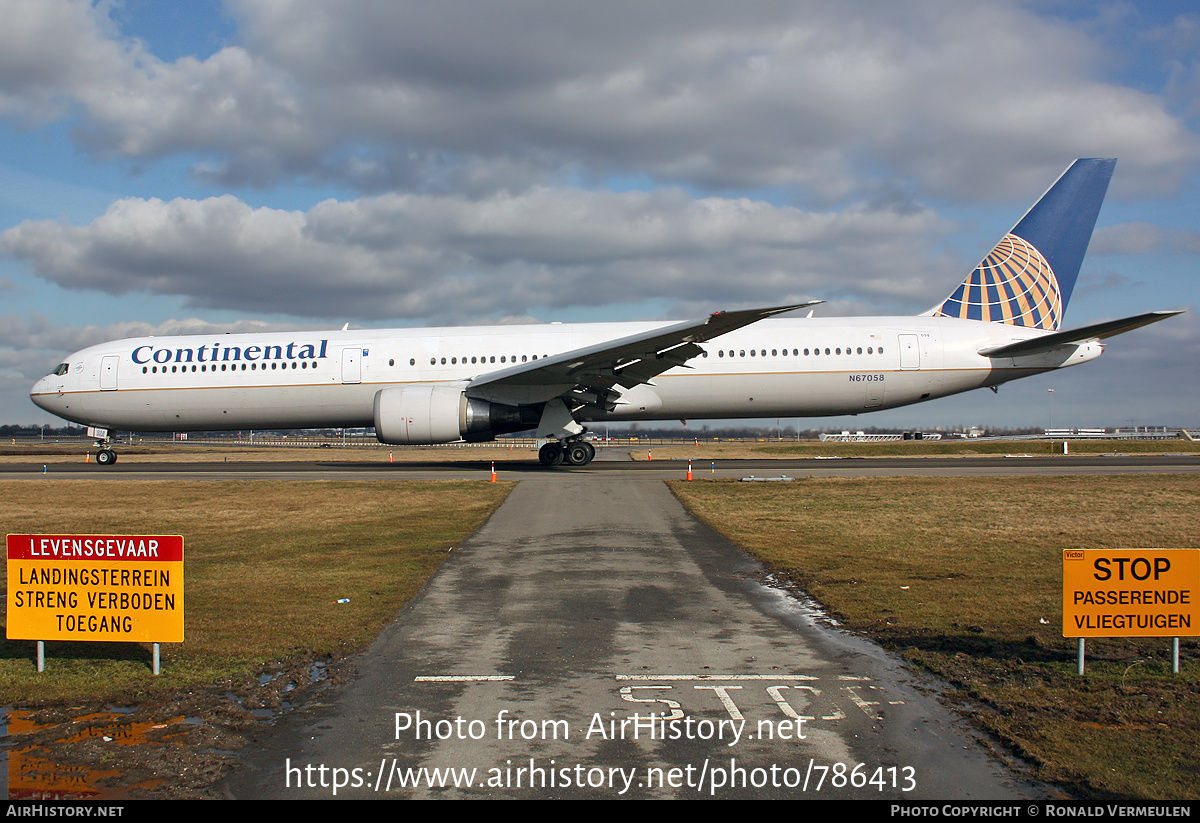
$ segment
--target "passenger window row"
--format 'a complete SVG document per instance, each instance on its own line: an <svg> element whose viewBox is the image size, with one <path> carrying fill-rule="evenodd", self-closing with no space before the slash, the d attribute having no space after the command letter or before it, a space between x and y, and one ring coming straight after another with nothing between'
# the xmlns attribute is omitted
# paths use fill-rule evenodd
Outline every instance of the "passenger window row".
<svg viewBox="0 0 1200 823"><path fill-rule="evenodd" d="M859 346L855 347L796 348L790 349L771 349L768 356L768 350L762 349L717 350L717 357L724 358L767 357L810 356L869 355L884 355L883 346L869 346L865 348ZM494 364L518 363L517 355L509 356L500 356L452 357L431 357L429 361L431 366L441 365ZM538 355L523 356L519 357L521 363L538 360ZM416 358L410 358L409 365L416 366ZM707 358L709 351L702 351L701 356ZM394 365L394 360L390 360L388 365ZM542 354L543 359L549 355Z"/></svg>
<svg viewBox="0 0 1200 823"><path fill-rule="evenodd" d="M142 366L142 374L192 373L218 372L217 364L185 365L177 365L167 366ZM268 371L268 366L266 362L259 363L255 362L248 363L221 363L219 371ZM317 361L288 361L288 362L272 361L270 365L270 371L287 370L290 364L290 369L317 369Z"/></svg>
<svg viewBox="0 0 1200 823"><path fill-rule="evenodd" d="M430 357L430 366L442 365L493 364L498 363L503 364L510 363L515 365L518 361L517 355L507 356L502 355L498 357L494 356L474 356L469 358L465 357ZM524 354L519 358L521 363L538 360L538 354L530 356ZM415 366L415 357L409 361L411 366ZM542 358L549 357L543 353Z"/></svg>
<svg viewBox="0 0 1200 823"><path fill-rule="evenodd" d="M791 356L826 356L864 354L863 347L833 347L817 348L791 349ZM718 357L768 357L767 349L757 350L751 349L743 350L718 350ZM882 355L884 351L883 347L868 346L865 350L866 355ZM790 355L788 349L772 349L769 355L774 357Z"/></svg>

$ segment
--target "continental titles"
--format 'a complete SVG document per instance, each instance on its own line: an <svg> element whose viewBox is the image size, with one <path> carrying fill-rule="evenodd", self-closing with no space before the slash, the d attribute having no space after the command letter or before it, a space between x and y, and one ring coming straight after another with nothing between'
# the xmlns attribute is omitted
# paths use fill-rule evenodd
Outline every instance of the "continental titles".
<svg viewBox="0 0 1200 823"><path fill-rule="evenodd" d="M157 348L150 344L138 346L132 352L132 360L137 364L158 363L202 363L279 360L311 360L327 358L327 340L323 339L316 343L306 343L290 342L286 344L238 346L215 343L211 345L202 345L197 348L186 347L178 348Z"/></svg>

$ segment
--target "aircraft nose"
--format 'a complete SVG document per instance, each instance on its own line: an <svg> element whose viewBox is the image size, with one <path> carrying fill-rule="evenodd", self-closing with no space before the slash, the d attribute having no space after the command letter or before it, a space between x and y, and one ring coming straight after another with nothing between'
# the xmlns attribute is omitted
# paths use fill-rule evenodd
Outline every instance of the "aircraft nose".
<svg viewBox="0 0 1200 823"><path fill-rule="evenodd" d="M52 412L56 411L50 400L57 396L59 387L51 383L51 379L47 376L39 379L33 386L30 391L30 396L33 403L43 409Z"/></svg>

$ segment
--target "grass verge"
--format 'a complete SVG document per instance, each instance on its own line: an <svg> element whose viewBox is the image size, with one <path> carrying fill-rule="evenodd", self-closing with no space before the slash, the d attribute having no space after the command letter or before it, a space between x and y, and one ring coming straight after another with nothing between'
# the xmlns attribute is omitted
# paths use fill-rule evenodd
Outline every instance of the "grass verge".
<svg viewBox="0 0 1200 823"><path fill-rule="evenodd" d="M147 691L174 689L253 671L265 662L301 652L318 657L348 653L370 641L403 604L414 595L456 544L476 530L503 500L514 484L478 482L197 482L56 480L46 483L0 481L0 508L6 533L181 534L185 537L186 642L162 645L162 676L149 674L149 648L140 644L47 642L46 673L35 673L33 641L0 641L0 702L10 705L79 698L118 700Z"/></svg>
<svg viewBox="0 0 1200 823"><path fill-rule="evenodd" d="M1169 673L1169 640L1116 639L1090 640L1087 674L1075 675L1075 641L1061 637L1061 550L1067 548L1196 547L1200 526L1200 486L1193 477L1160 476L811 479L792 483L673 482L669 484L688 509L768 565L795 581L853 630L865 633L953 685L952 697L971 718L1033 764L1039 779L1064 786L1073 795L1090 798L1200 799L1200 663L1196 639L1182 641L1182 674Z"/></svg>

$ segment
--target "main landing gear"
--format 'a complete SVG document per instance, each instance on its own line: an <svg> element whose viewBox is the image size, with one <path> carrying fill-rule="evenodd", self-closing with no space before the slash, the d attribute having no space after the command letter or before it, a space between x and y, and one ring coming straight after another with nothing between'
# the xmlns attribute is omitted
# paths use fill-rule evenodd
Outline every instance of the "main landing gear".
<svg viewBox="0 0 1200 823"><path fill-rule="evenodd" d="M564 464L571 466L585 466L595 458L595 447L590 443L580 438L563 443L555 441L544 444L539 450L539 460L543 466L552 467Z"/></svg>

